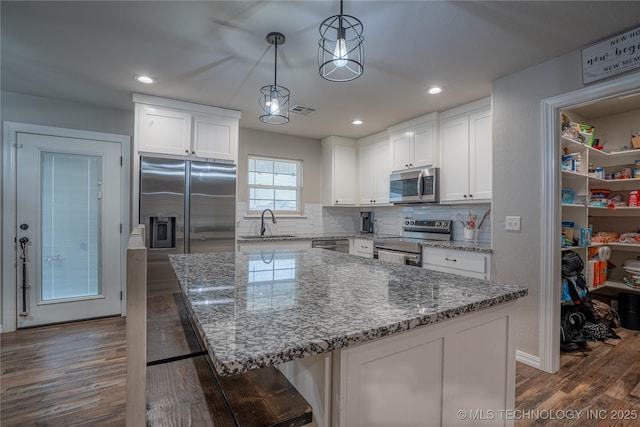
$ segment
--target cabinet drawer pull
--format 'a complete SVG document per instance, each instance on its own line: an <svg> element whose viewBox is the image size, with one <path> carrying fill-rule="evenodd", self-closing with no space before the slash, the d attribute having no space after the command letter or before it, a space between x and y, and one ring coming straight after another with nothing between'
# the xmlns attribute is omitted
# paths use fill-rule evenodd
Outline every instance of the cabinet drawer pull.
<svg viewBox="0 0 640 427"><path fill-rule="evenodd" d="M448 261L457 262L457 259L453 259L446 257L445 256L445 260Z"/></svg>

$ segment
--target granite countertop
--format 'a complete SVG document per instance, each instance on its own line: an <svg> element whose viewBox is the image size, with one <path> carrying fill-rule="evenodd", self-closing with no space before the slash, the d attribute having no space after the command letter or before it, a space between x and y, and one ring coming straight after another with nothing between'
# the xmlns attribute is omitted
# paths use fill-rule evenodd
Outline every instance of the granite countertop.
<svg viewBox="0 0 640 427"><path fill-rule="evenodd" d="M280 234L260 236L256 235L244 235L238 236L237 241L239 243L277 242L285 241L289 241L331 239L343 239L354 238L372 240L380 238L399 237L401 236L388 234L368 233L306 233L304 234L298 234L294 235L290 234Z"/></svg>
<svg viewBox="0 0 640 427"><path fill-rule="evenodd" d="M467 251L485 253L492 253L491 245L487 243L475 243L467 241L437 241L426 241L421 244L422 247L430 247L446 249L450 249Z"/></svg>
<svg viewBox="0 0 640 427"><path fill-rule="evenodd" d="M185 296L185 301L205 342L216 369L222 375L230 375L330 351L353 344L382 338L386 336L486 308L527 295L527 288L384 262L321 249L305 249L173 255L169 257Z"/></svg>
<svg viewBox="0 0 640 427"><path fill-rule="evenodd" d="M337 239L354 238L370 240L388 238L403 237L398 235L389 234L367 233L363 234L357 233L317 233L313 234L280 235L250 236L238 236L237 243L244 243L280 242L285 241L317 240L322 239ZM461 250L488 253L492 253L491 245L487 243L476 243L465 241L443 241L433 240L422 243L422 247L430 247Z"/></svg>

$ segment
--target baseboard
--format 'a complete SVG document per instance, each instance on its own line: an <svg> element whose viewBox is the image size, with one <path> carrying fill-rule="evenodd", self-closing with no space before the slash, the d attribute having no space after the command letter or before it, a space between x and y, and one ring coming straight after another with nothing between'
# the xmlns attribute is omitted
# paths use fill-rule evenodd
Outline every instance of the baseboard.
<svg viewBox="0 0 640 427"><path fill-rule="evenodd" d="M516 361L530 366L538 369L542 370L540 357L534 356L519 350L516 350Z"/></svg>

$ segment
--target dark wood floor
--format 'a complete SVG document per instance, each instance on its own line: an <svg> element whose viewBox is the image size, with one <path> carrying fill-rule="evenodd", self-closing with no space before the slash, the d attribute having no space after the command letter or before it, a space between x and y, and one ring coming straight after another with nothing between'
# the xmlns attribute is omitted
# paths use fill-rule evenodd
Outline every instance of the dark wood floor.
<svg viewBox="0 0 640 427"><path fill-rule="evenodd" d="M1 335L0 422L1 426L124 426L125 392L125 320L119 317L23 330ZM586 356L580 353L565 354L561 356L561 369L558 374L550 375L522 364L517 364L515 426L640 426L640 332L620 329L619 333L623 339L590 344L592 349ZM550 414L556 417L568 411L592 410L573 420L548 420ZM633 417L637 419L613 420L612 417Z"/></svg>
<svg viewBox="0 0 640 427"><path fill-rule="evenodd" d="M517 427L534 426L574 426L587 427L640 426L640 332L620 328L616 330L622 339L618 340L611 339L604 342L589 343L591 350L587 352L562 353L560 361L561 367L557 374L551 375L522 364L517 364L516 375L516 410L521 411L513 414ZM575 419L566 419L572 415Z"/></svg>
<svg viewBox="0 0 640 427"><path fill-rule="evenodd" d="M2 334L0 338L1 353L0 360L1 375L0 382L0 425L4 427L15 426L125 426L125 397L126 351L125 319L121 317L103 319L28 329Z"/></svg>

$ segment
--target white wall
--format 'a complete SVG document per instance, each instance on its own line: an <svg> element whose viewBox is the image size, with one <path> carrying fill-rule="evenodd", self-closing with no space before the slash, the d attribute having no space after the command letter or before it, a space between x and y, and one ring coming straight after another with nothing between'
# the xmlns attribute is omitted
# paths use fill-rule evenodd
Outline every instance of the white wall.
<svg viewBox="0 0 640 427"><path fill-rule="evenodd" d="M3 91L1 95L1 120L57 127L127 135L133 135L134 122L133 101L131 105L131 110L120 110L96 105L92 105L57 99L39 97Z"/></svg>
<svg viewBox="0 0 640 427"><path fill-rule="evenodd" d="M529 296L519 300L516 335L516 349L535 357L540 357L540 288L549 284L542 284L541 272L542 232L541 228L542 200L553 195L542 194L542 139L541 100L582 88L581 51L576 51L494 81L492 86L493 144L493 168L492 241L493 251L491 272L493 280L524 285L529 288ZM521 216L521 232L505 231L505 219L507 215Z"/></svg>

